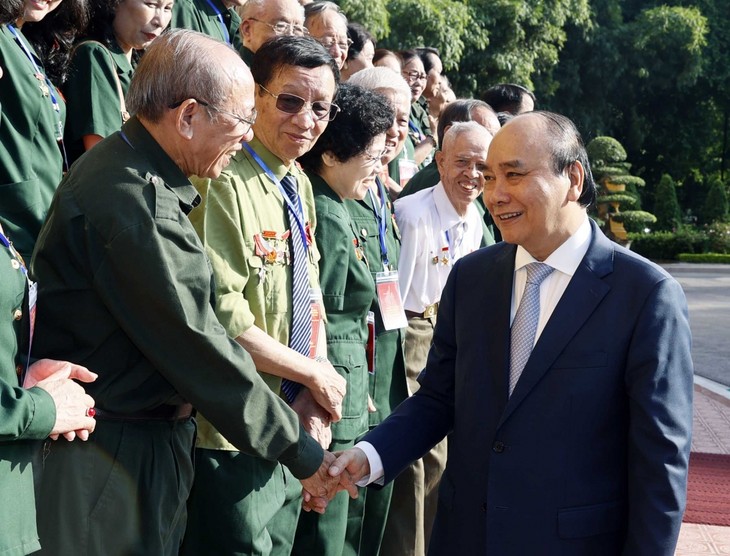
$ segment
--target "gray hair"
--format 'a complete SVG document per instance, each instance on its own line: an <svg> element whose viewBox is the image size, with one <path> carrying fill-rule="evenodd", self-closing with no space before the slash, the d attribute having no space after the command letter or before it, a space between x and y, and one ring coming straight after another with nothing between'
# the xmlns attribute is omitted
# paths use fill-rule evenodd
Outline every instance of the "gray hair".
<svg viewBox="0 0 730 556"><path fill-rule="evenodd" d="M373 67L358 71L349 78L348 82L376 92L392 91L399 95L407 97L410 104L411 93L410 88L402 76L387 67Z"/></svg>
<svg viewBox="0 0 730 556"><path fill-rule="evenodd" d="M337 4L328 0L321 0L319 1L312 2L304 6L305 14L305 25L314 17L317 16L326 11L331 10L340 15L347 26L348 21L346 16Z"/></svg>
<svg viewBox="0 0 730 556"><path fill-rule="evenodd" d="M491 139L492 135L487 129L475 121L470 121L454 122L445 132L443 140L442 151L449 144L454 142L459 136L465 133L472 132L485 136Z"/></svg>
<svg viewBox="0 0 730 556"><path fill-rule="evenodd" d="M269 0L247 0L244 5L236 8L237 13L241 16L242 19L247 19L259 13L265 7ZM300 15L304 18L305 11L304 7L296 0L290 0L291 4L297 6L301 11Z"/></svg>
<svg viewBox="0 0 730 556"><path fill-rule="evenodd" d="M215 53L216 47L225 47L224 43L197 32L184 29L176 29L165 33L156 39L146 51L134 74L126 99L129 111L153 123L159 122L166 110L175 104L190 98L195 98L214 106L221 106L230 95L233 81L230 73L222 66L219 55Z"/></svg>

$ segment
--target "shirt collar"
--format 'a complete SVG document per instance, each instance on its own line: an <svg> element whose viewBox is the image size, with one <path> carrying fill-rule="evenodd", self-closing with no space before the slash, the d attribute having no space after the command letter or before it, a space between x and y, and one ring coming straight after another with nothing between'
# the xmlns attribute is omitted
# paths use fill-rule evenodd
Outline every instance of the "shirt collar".
<svg viewBox="0 0 730 556"><path fill-rule="evenodd" d="M289 167L285 166L281 160L264 146L262 142L255 137L249 142L249 145L260 157L279 181L289 173L294 173L295 164L293 164Z"/></svg>
<svg viewBox="0 0 730 556"><path fill-rule="evenodd" d="M452 228L462 222L466 222L466 215L462 218L458 213L447 196L442 182L440 180L433 189L433 197L436 208L439 215L441 227L441 231L446 231Z"/></svg>
<svg viewBox="0 0 730 556"><path fill-rule="evenodd" d="M544 263L565 274L572 277L587 252L590 242L592 233L589 220L587 214L576 232L572 235L547 258ZM515 271L519 270L528 264L533 262L537 262L523 247L518 245L515 260Z"/></svg>

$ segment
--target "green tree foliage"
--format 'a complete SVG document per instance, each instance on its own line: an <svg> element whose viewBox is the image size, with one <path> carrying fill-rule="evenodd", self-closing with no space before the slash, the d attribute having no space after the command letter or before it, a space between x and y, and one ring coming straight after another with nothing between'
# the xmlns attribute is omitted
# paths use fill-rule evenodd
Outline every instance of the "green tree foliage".
<svg viewBox="0 0 730 556"><path fill-rule="evenodd" d="M657 218L657 223L656 227L660 230L673 231L679 228L682 224L680 207L677 199L675 182L669 174L664 174L660 180L656 189L654 213Z"/></svg>
<svg viewBox="0 0 730 556"><path fill-rule="evenodd" d="M704 223L725 222L728 218L728 205L727 186L719 175L713 175L710 179L710 184L702 215Z"/></svg>

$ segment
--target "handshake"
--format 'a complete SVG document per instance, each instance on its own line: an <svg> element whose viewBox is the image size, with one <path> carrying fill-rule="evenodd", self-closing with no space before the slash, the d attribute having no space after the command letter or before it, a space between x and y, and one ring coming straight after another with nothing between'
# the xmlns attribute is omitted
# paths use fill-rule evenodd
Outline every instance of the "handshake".
<svg viewBox="0 0 730 556"><path fill-rule="evenodd" d="M370 467L365 453L358 448L352 448L345 451L333 453L325 451L324 459L318 470L309 478L301 480L303 488L303 497L302 508L306 511L314 511L321 514L325 512L328 503L339 491L346 490L353 499L358 497L357 482L370 474Z"/></svg>

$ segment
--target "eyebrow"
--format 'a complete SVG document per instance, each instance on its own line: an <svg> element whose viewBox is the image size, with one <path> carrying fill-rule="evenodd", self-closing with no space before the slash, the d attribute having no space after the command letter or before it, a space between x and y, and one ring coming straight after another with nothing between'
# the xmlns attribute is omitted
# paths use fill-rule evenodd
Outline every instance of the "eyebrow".
<svg viewBox="0 0 730 556"><path fill-rule="evenodd" d="M519 169L524 168L525 164L520 160L514 159L516 160L511 160L504 162L502 162L497 165L499 169L510 168L514 168ZM492 171L492 165L487 163L486 168L487 170Z"/></svg>

